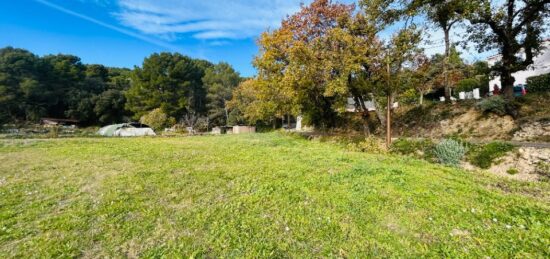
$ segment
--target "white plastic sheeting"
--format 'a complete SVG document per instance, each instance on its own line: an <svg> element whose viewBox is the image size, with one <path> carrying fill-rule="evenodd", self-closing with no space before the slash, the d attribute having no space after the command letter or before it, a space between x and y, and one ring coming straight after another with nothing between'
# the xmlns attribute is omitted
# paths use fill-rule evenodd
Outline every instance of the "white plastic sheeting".
<svg viewBox="0 0 550 259"><path fill-rule="evenodd" d="M124 137L128 137L147 136L156 136L156 133L150 128L121 128L117 130L116 130L114 134L114 136Z"/></svg>
<svg viewBox="0 0 550 259"><path fill-rule="evenodd" d="M99 135L106 136L135 137L138 136L156 136L155 132L148 126L143 124L137 123L124 123L120 124L116 124L110 125L103 127L97 132Z"/></svg>

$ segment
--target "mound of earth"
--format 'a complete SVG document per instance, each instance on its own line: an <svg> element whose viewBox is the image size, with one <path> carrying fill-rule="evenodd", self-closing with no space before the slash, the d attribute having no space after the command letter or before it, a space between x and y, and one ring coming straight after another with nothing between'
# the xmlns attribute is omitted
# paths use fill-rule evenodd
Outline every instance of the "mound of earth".
<svg viewBox="0 0 550 259"><path fill-rule="evenodd" d="M542 148L523 147L506 155L499 161L490 167L488 171L497 175L518 180L529 181L548 180L550 177L549 167L550 169L550 149Z"/></svg>
<svg viewBox="0 0 550 259"><path fill-rule="evenodd" d="M419 108L415 108L398 115L396 120L399 125L397 127L397 132L406 136L416 137L437 138L443 138L449 136L459 136L466 139L493 140L497 139L506 140L511 139L512 134L518 127L517 122L510 116L500 116L493 114L484 114L474 108L456 104L454 105L437 105L433 107Z"/></svg>
<svg viewBox="0 0 550 259"><path fill-rule="evenodd" d="M431 134L437 136L458 135L462 135L468 138L482 139L486 140L495 139L509 139L510 134L517 126L515 122L511 116L499 116L492 114L485 115L474 109L470 109L466 113L440 121L439 126L432 129Z"/></svg>

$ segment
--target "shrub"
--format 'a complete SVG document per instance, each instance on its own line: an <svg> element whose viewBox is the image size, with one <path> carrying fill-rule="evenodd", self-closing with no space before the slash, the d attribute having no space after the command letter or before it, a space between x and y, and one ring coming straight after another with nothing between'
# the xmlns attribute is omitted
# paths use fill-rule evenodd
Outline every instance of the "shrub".
<svg viewBox="0 0 550 259"><path fill-rule="evenodd" d="M200 117L202 118L198 118L193 127L194 130L198 132L204 132L208 131L209 126L208 121L209 120L205 117Z"/></svg>
<svg viewBox="0 0 550 259"><path fill-rule="evenodd" d="M58 126L54 126L50 128L47 135L48 138L58 138L60 133L60 127Z"/></svg>
<svg viewBox="0 0 550 259"><path fill-rule="evenodd" d="M487 113L491 112L500 115L505 115L507 112L507 104L505 100L500 96L492 96L492 97L484 99L477 104L477 108L482 111L482 112Z"/></svg>
<svg viewBox="0 0 550 259"><path fill-rule="evenodd" d="M460 162L466 153L466 149L463 145L456 141L451 139L445 139L436 145L434 149L434 154L440 163L447 165L454 166L458 166Z"/></svg>
<svg viewBox="0 0 550 259"><path fill-rule="evenodd" d="M434 143L429 139L419 140L399 139L392 143L390 151L393 153L404 155L410 155L419 158L429 158L430 152L434 147Z"/></svg>
<svg viewBox="0 0 550 259"><path fill-rule="evenodd" d="M476 78L465 78L467 79L460 80L457 84L456 88L456 92L468 92L473 90L474 89L479 87L480 83Z"/></svg>
<svg viewBox="0 0 550 259"><path fill-rule="evenodd" d="M550 163L539 161L536 165L535 169L535 173L539 174L541 176L542 180L546 180L546 181L550 180Z"/></svg>
<svg viewBox="0 0 550 259"><path fill-rule="evenodd" d="M550 73L542 75L536 76L535 76L527 78L527 88L529 92L550 92Z"/></svg>
<svg viewBox="0 0 550 259"><path fill-rule="evenodd" d="M352 142L348 144L348 148L352 151L360 152L377 153L386 153L387 151L383 140L375 137L368 137L363 140L359 142Z"/></svg>
<svg viewBox="0 0 550 259"><path fill-rule="evenodd" d="M514 146L510 144L501 142L492 142L485 145L479 145L474 147L469 150L468 155L468 159L472 164L476 166L484 169L488 169L493 163L497 159L504 156L507 153L513 150Z"/></svg>
<svg viewBox="0 0 550 259"><path fill-rule="evenodd" d="M169 117L159 108L157 108L144 115L140 118L140 122L144 124L146 124L156 130L161 130L166 127L170 127L174 125L175 123L175 119L171 117Z"/></svg>
<svg viewBox="0 0 550 259"><path fill-rule="evenodd" d="M419 94L414 88L411 88L402 93L399 97L399 100L400 104L413 104L418 102L419 96L418 98Z"/></svg>
<svg viewBox="0 0 550 259"><path fill-rule="evenodd" d="M509 168L507 171L508 174L513 175L518 174L519 172L519 170L515 168Z"/></svg>
<svg viewBox="0 0 550 259"><path fill-rule="evenodd" d="M446 139L451 139L459 143L460 144L468 150L473 146L473 144L469 142L465 139L459 135L457 134L450 134L445 136Z"/></svg>

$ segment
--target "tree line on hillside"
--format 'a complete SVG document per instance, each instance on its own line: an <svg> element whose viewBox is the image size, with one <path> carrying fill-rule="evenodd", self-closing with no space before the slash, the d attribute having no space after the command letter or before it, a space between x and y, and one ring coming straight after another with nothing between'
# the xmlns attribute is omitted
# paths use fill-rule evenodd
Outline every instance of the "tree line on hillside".
<svg viewBox="0 0 550 259"><path fill-rule="evenodd" d="M155 110L166 116L166 125L177 123L195 123L200 120L206 120L213 126L238 122L239 116L227 109L226 102L232 98L232 91L241 81L240 75L227 63L213 64L204 60L190 58L177 53L166 53L154 54L145 59L142 66L132 69L106 67L102 65L91 65L83 64L78 56L59 54L40 57L26 50L7 47L0 50L0 112L0 123L37 122L44 117L77 119L81 125L103 125L128 121L136 121Z"/></svg>
<svg viewBox="0 0 550 259"><path fill-rule="evenodd" d="M208 127L244 123L277 125L283 118L289 123L291 117L303 116L303 123L320 128L338 127L350 119L346 113L350 98L359 114L363 129L368 133L384 126L388 142L391 140L392 108L396 101L423 104L424 96L435 91L441 91L449 100L453 92L477 89L486 90L490 76L500 76L508 107L513 111L513 72L523 70L533 63L533 59L542 49L543 36L548 26L550 0L517 1L459 0L360 0L357 5L337 3L330 0L315 0L309 5L303 5L300 11L283 19L278 29L266 31L257 39L260 50L253 63L257 70L256 77L245 80L227 63L213 64L204 60L190 58L177 53L158 53L147 57L141 66L131 70L84 64L75 56L58 54L39 57L25 50L8 47L0 50L0 122L37 121L42 117L70 118L78 120L84 125L100 125L129 120L139 120L160 129L177 123L189 127ZM456 24L464 25L467 32L462 39L475 44L478 51L494 50L501 54L501 60L490 67L484 62L469 64L461 58L456 46L462 42L451 42L449 35ZM426 20L444 32L445 53L428 57L421 46L426 37ZM375 106L376 114L370 114L367 100ZM387 36L389 29L394 33Z"/></svg>
<svg viewBox="0 0 550 259"><path fill-rule="evenodd" d="M356 109L362 113L365 131L372 129L372 120L364 101L372 101L376 108L376 116L379 123L385 125L388 145L391 139L392 103L416 93L421 104L423 95L440 87L449 101L452 89L469 90L476 87L486 90L490 74L501 76L504 96L512 103L514 81L511 73L525 69L533 63L533 59L542 49L542 35L548 25L550 0L517 1L461 0L362 0L356 5L339 3L328 0L315 0L309 5L304 5L299 12L283 19L280 28L263 33L258 40L260 52L253 62L259 75L242 83L236 90L230 106L239 109L249 121L267 121L282 118L286 115L302 115L306 123L317 127L328 128L337 126L345 114L348 98L352 98ZM478 51L496 50L503 58L490 68L484 61L469 65L462 61L449 35L453 27L460 23L466 27L465 40L475 44ZM421 47L425 37L424 19L444 31L445 53L428 58ZM395 31L389 38L384 35L388 29Z"/></svg>
<svg viewBox="0 0 550 259"><path fill-rule="evenodd" d="M106 123L118 120L125 116L124 106L125 100L123 92L130 87L128 78L130 70L126 69L109 68L99 65L83 65L78 57L70 55L51 55L39 57L25 50L8 47L0 50L0 111L0 120L4 122L27 121L38 121L41 117L74 118L86 123L104 122Z"/></svg>

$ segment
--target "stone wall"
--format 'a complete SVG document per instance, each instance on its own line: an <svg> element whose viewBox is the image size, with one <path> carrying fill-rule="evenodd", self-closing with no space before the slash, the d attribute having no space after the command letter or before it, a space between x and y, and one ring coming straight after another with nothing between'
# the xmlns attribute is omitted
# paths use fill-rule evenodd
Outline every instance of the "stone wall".
<svg viewBox="0 0 550 259"><path fill-rule="evenodd" d="M515 132L513 136L513 140L520 141L528 141L543 140L550 139L550 122L535 122L527 124L521 126L519 131Z"/></svg>

